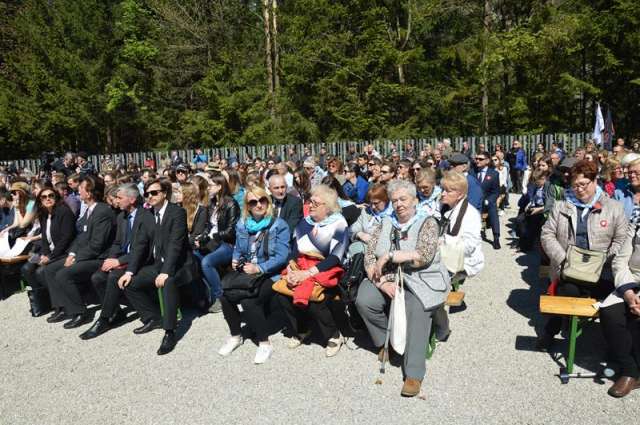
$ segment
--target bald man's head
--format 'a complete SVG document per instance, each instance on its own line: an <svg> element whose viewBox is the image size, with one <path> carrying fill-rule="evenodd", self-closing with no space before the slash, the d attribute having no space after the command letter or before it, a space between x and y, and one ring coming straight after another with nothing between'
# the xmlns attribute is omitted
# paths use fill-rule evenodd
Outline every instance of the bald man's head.
<svg viewBox="0 0 640 425"><path fill-rule="evenodd" d="M274 198L278 200L281 200L285 198L287 191L287 185L284 177L278 174L274 174L269 178L268 182L268 186L269 190Z"/></svg>

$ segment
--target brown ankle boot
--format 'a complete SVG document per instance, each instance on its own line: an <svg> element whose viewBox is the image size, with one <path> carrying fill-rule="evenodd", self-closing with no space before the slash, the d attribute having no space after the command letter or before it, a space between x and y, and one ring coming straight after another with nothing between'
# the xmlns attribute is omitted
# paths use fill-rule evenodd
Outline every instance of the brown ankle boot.
<svg viewBox="0 0 640 425"><path fill-rule="evenodd" d="M625 396L629 394L632 390L637 389L639 384L637 379L631 377L625 376L621 376L609 389L607 393L613 397L620 398Z"/></svg>
<svg viewBox="0 0 640 425"><path fill-rule="evenodd" d="M401 395L405 397L413 397L419 394L421 386L421 381L411 378L406 378L401 391Z"/></svg>

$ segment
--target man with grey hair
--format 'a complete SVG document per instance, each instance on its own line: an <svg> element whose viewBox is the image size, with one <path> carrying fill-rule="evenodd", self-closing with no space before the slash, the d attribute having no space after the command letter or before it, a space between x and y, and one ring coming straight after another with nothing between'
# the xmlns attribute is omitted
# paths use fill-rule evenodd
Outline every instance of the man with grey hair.
<svg viewBox="0 0 640 425"><path fill-rule="evenodd" d="M310 157L305 159L303 165L304 169L308 176L311 184L312 188L322 183L322 179L326 176L324 172L321 168L317 166L315 160Z"/></svg>
<svg viewBox="0 0 640 425"><path fill-rule="evenodd" d="M92 283L102 302L102 309L99 317L87 331L80 335L81 340L88 340L96 337L122 322L126 317L119 305L119 299L122 292L118 285L118 280L127 270L134 274L143 266L152 263L152 253L148 248L153 240L155 223L153 215L148 211L141 207L142 202L138 188L134 183L126 183L118 187L116 199L118 207L121 211L117 218L117 224L116 237L100 269L93 274L91 278Z"/></svg>
<svg viewBox="0 0 640 425"><path fill-rule="evenodd" d="M303 215L302 203L301 199L293 195L287 194L287 185L283 176L279 174L272 174L268 181L268 189L272 196L274 212L274 216L283 219L289 226L290 232L292 236L299 221L302 219Z"/></svg>

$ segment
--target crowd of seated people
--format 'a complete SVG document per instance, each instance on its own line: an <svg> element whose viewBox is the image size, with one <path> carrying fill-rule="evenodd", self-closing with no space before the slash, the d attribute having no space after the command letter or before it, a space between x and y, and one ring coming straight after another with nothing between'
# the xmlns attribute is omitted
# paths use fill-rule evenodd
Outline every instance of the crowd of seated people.
<svg viewBox="0 0 640 425"><path fill-rule="evenodd" d="M557 143L549 153L540 146L528 165L523 148L516 141L508 152L498 144L491 154L484 146L465 146L455 153L447 141L418 153L408 144L402 154L394 148L384 156L368 145L363 154L351 149L345 158L290 151L284 160L272 151L266 159L210 158L201 151L188 163L174 152L155 169L155 161L145 160L146 168L124 167L96 170L84 153L68 153L52 165L50 172L34 177L0 171L0 237L24 241L28 261L21 267L34 317L50 313L47 323L63 322L67 330L91 324L78 336L89 341L128 321L126 312L135 311L141 323L132 330L136 335L162 328L163 336L157 353L164 356L177 346L178 311L186 287L201 314L222 314L231 334L218 346L221 357L231 355L249 334L258 342L254 362L261 365L272 356L271 335L283 329L292 350L305 342L314 328L328 358L338 354L345 341L333 303L338 302L338 287L356 255L364 256L363 279L354 302L382 362L389 353L402 356L403 396L417 396L426 372L424 352L432 328L438 341L446 341L452 331L444 304L450 287L478 274L484 267L483 240L496 250L501 249L500 217L509 204L509 191L520 195L514 233L523 251L539 251L542 265L550 267L550 292L560 295L591 296L604 301L600 317L612 360L620 365L620 376L608 392L617 398L625 395L640 383L640 330L636 243L640 211L640 155L617 148L615 155L589 145L569 156ZM563 278L562 267L572 246L606 253L607 262L597 285L586 286ZM398 273L402 273L407 324L404 346L385 348L391 303L398 289ZM551 317L538 337L538 348L549 349L560 327L557 317ZM87 308L92 295L102 307L95 320ZM240 281L247 282L254 290L237 290ZM484 221L494 236L486 240Z"/></svg>

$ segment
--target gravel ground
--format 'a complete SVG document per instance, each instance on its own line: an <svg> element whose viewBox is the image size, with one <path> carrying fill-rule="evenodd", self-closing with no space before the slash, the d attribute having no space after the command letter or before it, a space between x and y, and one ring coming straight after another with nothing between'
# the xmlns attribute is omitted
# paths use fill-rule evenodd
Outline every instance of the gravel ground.
<svg viewBox="0 0 640 425"><path fill-rule="evenodd" d="M563 386L557 377L558 363L548 354L532 351L536 326L542 322L537 310L537 297L542 291L535 269L526 265L535 262L507 246L507 231L503 228L503 250L495 251L486 243L484 247L487 261L485 271L465 284L467 308L451 314L452 335L447 343L440 344L428 365L421 398L408 399L400 398L401 374L398 367L390 367L379 383L377 357L365 348L343 349L336 358L326 359L322 347L307 344L293 351L285 346L287 340L280 334L273 337L274 355L265 365L252 365L255 347L249 340L227 359L215 354L228 332L221 314L195 318L174 352L161 358L155 354L163 335L158 331L136 337L131 331L139 322L131 322L89 342L77 338L83 330L66 330L29 315L26 294L17 294L0 303L0 361L2 365L2 384L0 388L0 424L137 424L278 423L426 423L437 421L452 423L520 423L524 424L573 423L636 423L640 390L619 401L606 395L609 381L599 383L591 379L576 379ZM587 328L578 346L577 370L596 370L605 347L597 324ZM505 222L514 214L511 210L500 221ZM567 345L560 343L558 348L562 353Z"/></svg>

